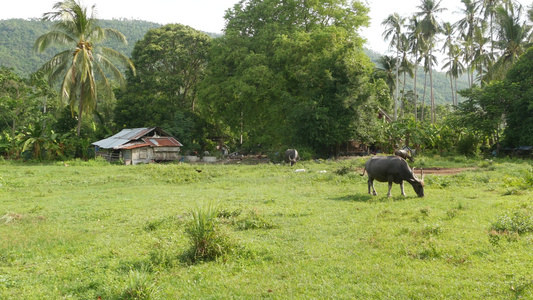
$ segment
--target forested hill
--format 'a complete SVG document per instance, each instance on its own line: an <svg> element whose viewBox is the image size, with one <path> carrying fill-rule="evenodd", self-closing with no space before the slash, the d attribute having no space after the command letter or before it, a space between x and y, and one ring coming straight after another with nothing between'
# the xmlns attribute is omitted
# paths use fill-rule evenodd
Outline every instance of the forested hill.
<svg viewBox="0 0 533 300"><path fill-rule="evenodd" d="M38 37L50 30L52 22L44 22L38 19L31 20L15 19L0 20L0 67L5 67L12 68L20 75L25 77L34 72L45 62L60 51L59 49L50 48L45 52L39 54L33 51L33 44ZM124 45L110 42L106 45L123 53L129 57L132 51L136 41L142 39L147 31L152 28L156 28L162 26L161 24L146 21L127 19L119 20L101 20L100 26L106 28L111 28L116 29L124 34L128 41L128 45ZM450 82L444 73L435 73L434 86L435 100L437 104L451 103ZM422 95L424 91L424 72L418 72L418 84L417 89L419 94ZM367 54L376 65L380 54L367 49ZM465 80L458 81L459 89L467 88L467 84ZM412 80L407 80L407 91L413 88ZM218 35L214 33L205 33L213 37ZM429 98L429 87L425 101Z"/></svg>
<svg viewBox="0 0 533 300"><path fill-rule="evenodd" d="M16 73L22 76L27 76L35 71L45 62L59 52L59 49L50 48L46 52L38 54L33 49L33 45L36 39L50 30L52 22L44 22L38 19L31 20L15 19L0 20L0 66L6 67L14 69ZM129 57L133 49L135 42L143 38L146 32L150 29L159 27L163 25L157 23L138 20L125 19L119 20L100 20L100 26L104 28L112 28L118 30L126 36L128 44L124 45L117 42L109 42L105 45L121 52ZM217 34L211 33L206 33L211 36L217 36Z"/></svg>

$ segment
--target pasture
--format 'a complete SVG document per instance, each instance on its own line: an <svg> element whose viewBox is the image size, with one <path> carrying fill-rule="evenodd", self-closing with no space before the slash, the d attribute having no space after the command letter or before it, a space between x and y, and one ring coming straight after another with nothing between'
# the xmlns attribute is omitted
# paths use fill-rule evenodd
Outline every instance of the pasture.
<svg viewBox="0 0 533 300"><path fill-rule="evenodd" d="M409 165L442 168L474 167L457 174L426 174L425 198L418 198L410 185L405 183L406 197L401 197L399 185L393 185L392 198L386 198L387 183L374 183L379 196L368 196L366 178L359 175L366 159L360 158L337 161L302 161L292 167L270 164L245 165L157 164L130 166L111 165L98 160L43 164L25 164L0 161L0 299L401 299L533 299L533 230L532 199L533 170L530 162L506 160L489 161L460 158L422 158ZM183 258L191 244L184 230L191 219L191 211L211 204L219 210L218 225L231 244L228 254L215 260L191 262Z"/></svg>

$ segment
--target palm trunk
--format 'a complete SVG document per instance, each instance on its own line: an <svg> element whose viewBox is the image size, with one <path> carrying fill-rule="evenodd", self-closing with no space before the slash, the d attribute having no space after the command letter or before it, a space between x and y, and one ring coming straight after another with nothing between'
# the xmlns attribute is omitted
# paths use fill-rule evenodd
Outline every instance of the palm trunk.
<svg viewBox="0 0 533 300"><path fill-rule="evenodd" d="M397 106L399 91L399 65L398 56L398 52L397 50L397 55L396 60L397 58L396 67L396 95L394 103L394 121L398 120L397 119Z"/></svg>
<svg viewBox="0 0 533 300"><path fill-rule="evenodd" d="M449 73L450 81L451 92L452 100L452 106L455 106L455 102L456 102L454 90L453 83L453 66L452 59L451 55L449 55L450 67Z"/></svg>
<svg viewBox="0 0 533 300"><path fill-rule="evenodd" d="M435 123L436 119L435 112L435 104L434 100L433 83L432 68L429 69L430 79L430 92L431 110L431 120L432 124Z"/></svg>
<svg viewBox="0 0 533 300"><path fill-rule="evenodd" d="M454 77L455 85L454 94L455 92L455 105L457 108L458 104L458 99L457 84L457 77Z"/></svg>
<svg viewBox="0 0 533 300"><path fill-rule="evenodd" d="M455 105L454 89L453 82L453 78L450 72L450 85L451 91L452 101L452 105L456 106Z"/></svg>
<svg viewBox="0 0 533 300"><path fill-rule="evenodd" d="M80 137L81 129L82 112L83 104L83 93L84 85L82 82L81 87L80 98L78 108L78 118L77 131L77 135L78 139Z"/></svg>
<svg viewBox="0 0 533 300"><path fill-rule="evenodd" d="M417 64L415 65L414 80L414 107L415 123L416 123L418 119L418 114L417 116L418 111L417 106L417 100L418 96L417 91L417 76L418 66ZM415 57L415 61L416 63L416 58Z"/></svg>
<svg viewBox="0 0 533 300"><path fill-rule="evenodd" d="M421 109L422 109L421 116L421 120L423 123L424 119L425 105L425 100L427 84L427 71L425 71L425 78L424 89L422 103Z"/></svg>
<svg viewBox="0 0 533 300"><path fill-rule="evenodd" d="M405 106L404 102L405 100L405 95L406 77L406 73L405 71L403 75L404 79L402 85L402 98L401 105L401 114L402 118L404 115Z"/></svg>

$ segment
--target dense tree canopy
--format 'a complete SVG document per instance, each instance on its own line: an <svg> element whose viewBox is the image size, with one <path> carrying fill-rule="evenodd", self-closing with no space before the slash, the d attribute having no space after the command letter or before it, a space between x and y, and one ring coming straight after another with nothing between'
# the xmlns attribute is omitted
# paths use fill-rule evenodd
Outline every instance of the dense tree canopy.
<svg viewBox="0 0 533 300"><path fill-rule="evenodd" d="M194 141L193 135L199 134L198 139L203 137L198 131L203 126L201 118L195 112L197 103L197 86L204 76L207 60L207 53L211 43L211 37L188 26L177 24L170 24L165 26L149 30L143 39L137 42L132 53L132 60L136 67L137 77L130 73L127 77L128 86L125 92L116 91L117 103L115 112L117 127L131 127L160 126L177 136L188 149Z"/></svg>
<svg viewBox="0 0 533 300"><path fill-rule="evenodd" d="M373 91L370 83L372 65L362 49L363 40L357 33L357 29L368 24L367 8L359 2L350 3L342 0L330 0L312 1L290 0L279 6L279 1L268 0L264 1L240 1L226 16L228 22L224 36L214 42L209 62L209 75L204 82L201 92L203 112L212 114L213 118L228 126L234 137L244 136L246 143L272 146L291 145L305 145L323 152L330 151L332 146L364 134L359 125L373 123L366 117L378 108L372 102Z"/></svg>
<svg viewBox="0 0 533 300"><path fill-rule="evenodd" d="M506 86L504 90L506 101L501 104L506 105L506 113L505 118L507 125L505 129L505 145L512 147L525 146L533 146L533 63L533 48L529 48L529 50L516 62L508 73L505 80Z"/></svg>

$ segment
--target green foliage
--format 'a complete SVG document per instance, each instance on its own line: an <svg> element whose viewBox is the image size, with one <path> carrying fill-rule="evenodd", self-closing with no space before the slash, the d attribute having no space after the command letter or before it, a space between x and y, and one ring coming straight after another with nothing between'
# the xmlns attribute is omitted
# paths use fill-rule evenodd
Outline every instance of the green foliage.
<svg viewBox="0 0 533 300"><path fill-rule="evenodd" d="M211 38L207 35L188 26L177 24L170 24L165 26L149 30L142 39L137 41L132 53L132 60L136 67L137 75L130 72L127 77L128 86L125 91L116 90L117 102L115 109L116 124L121 128L160 126L173 135L185 146L184 150L204 150L207 137L217 135L212 125L205 121L205 117L197 113L197 86L204 76L207 59L207 52L211 43Z"/></svg>
<svg viewBox="0 0 533 300"><path fill-rule="evenodd" d="M533 94L533 88L531 85L533 78L533 68L530 63L533 59L533 50L531 47L515 64L508 73L505 81L506 85L502 92L505 93L507 101L503 103L507 107L505 118L507 125L504 132L505 136L505 145L511 147L528 146L533 145L533 118L531 112L533 108L531 101Z"/></svg>
<svg viewBox="0 0 533 300"><path fill-rule="evenodd" d="M505 237L507 241L512 242L516 242L519 238L522 235L533 232L533 218L527 210L521 209L513 212L511 211L505 214L499 216L496 221L493 221L490 226L488 235L489 241L492 245L498 245L502 237Z"/></svg>
<svg viewBox="0 0 533 300"><path fill-rule="evenodd" d="M460 126L467 129L470 134L477 136L479 140L491 139L494 137L499 138L500 132L504 122L504 116L506 112L506 107L509 101L508 94L505 90L503 82L492 82L482 89L478 87L474 87L470 89L460 91L460 94L464 96L466 100L459 104L457 112L455 113L456 117L452 119L452 122L456 122L456 126Z"/></svg>
<svg viewBox="0 0 533 300"><path fill-rule="evenodd" d="M331 147L361 135L372 135L374 118L369 118L378 108L371 104L373 91L370 81L373 66L362 50L362 41L356 30L368 22L367 9L357 2L345 10L343 1L329 1L326 10L324 1L311 2L298 6L279 6L276 1L252 1L243 6L237 6L229 12L226 33L222 38L215 40L210 54L209 75L202 84L200 92L203 113L208 114L222 121L229 129L234 138L243 135L249 139L251 144L261 144L266 148L282 145L305 145L313 148L314 152L324 155L330 152ZM302 9L309 13L296 12ZM265 22L255 22L260 19Z"/></svg>
<svg viewBox="0 0 533 300"><path fill-rule="evenodd" d="M462 135L461 135L460 139L457 144L457 152L460 154L467 156L475 156L479 153L481 141L480 142L480 137L472 133L467 133Z"/></svg>

